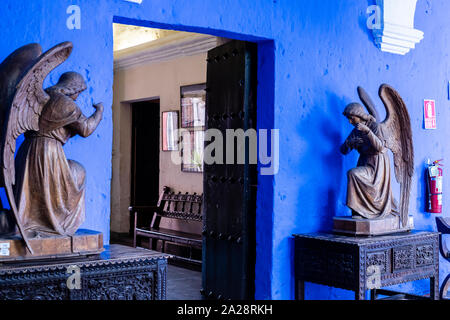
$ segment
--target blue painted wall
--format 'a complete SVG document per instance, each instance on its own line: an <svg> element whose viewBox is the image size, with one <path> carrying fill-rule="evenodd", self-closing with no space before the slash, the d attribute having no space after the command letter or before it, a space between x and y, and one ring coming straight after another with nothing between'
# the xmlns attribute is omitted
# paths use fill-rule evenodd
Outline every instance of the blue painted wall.
<svg viewBox="0 0 450 320"><path fill-rule="evenodd" d="M100 12L107 12L105 4L99 4L94 6L75 1L47 1L34 0L30 1L3 1L0 6L0 28L2 36L0 42L0 59L2 60L18 47L28 43L35 42L40 43L44 51L63 41L73 41L74 49L68 60L52 72L45 82L45 87L55 84L61 74L67 71L76 71L83 75L87 81L88 89L79 96L77 103L87 117L95 111L91 104L102 101L105 106L104 118L95 132L87 139L77 136L71 139L64 148L67 158L76 160L83 164L87 171L86 202L86 221L81 227L102 231L104 235L104 242L109 244L109 222L112 134L112 111L110 107L112 103L112 68L113 64L112 49L113 42L111 19L106 18L93 19L101 16ZM66 21L69 16L66 12L68 5L79 3L82 8L82 21L81 30L69 30L66 26Z"/></svg>
<svg viewBox="0 0 450 320"><path fill-rule="evenodd" d="M423 171L425 159L450 159L450 151L446 146L450 131L446 125L449 118L450 102L447 98L447 84L449 80L450 26L447 16L450 4L447 0L418 0L415 27L425 32L425 38L413 51L404 56L383 53L375 47L371 34L366 28L366 8L375 1L349 0L345 1L327 0L263 0L259 1L225 0L144 0L141 6L120 0L61 0L57 1L43 0L21 1L3 0L0 9L0 59L5 58L13 49L30 42L39 42L45 50L59 42L69 40L76 45L71 57L49 77L47 84L54 84L61 73L70 70L78 71L87 78L89 89L79 97L78 103L86 114L93 112L92 102L102 101L109 107L112 102L113 63L112 48L112 21L206 33L260 43L259 71L258 118L260 128L280 128L280 172L274 177L264 177L259 180L257 231L256 299L292 299L294 295L291 234L331 229L333 215L348 215L345 205L346 182L344 173L356 164L357 154L341 157L338 148L352 128L341 114L347 103L357 100L356 87L362 85L383 108L376 95L379 85L385 82L395 87L401 94L409 108L412 122L415 147L415 169L410 206L418 229L435 230L434 215L425 213ZM75 137L64 147L68 156L84 164L88 173L86 206L87 218L84 227L103 231L108 242L109 222L112 133L111 108L106 107L104 119L94 135L86 139ZM350 292L314 285L307 285L307 299L353 298ZM423 131L423 98L435 99L437 104L438 130ZM68 30L66 26L66 9L71 3L81 7L81 30ZM448 174L444 179L444 215L448 215L450 188ZM427 292L428 286L424 281L403 286L420 294ZM448 264L441 260L441 278L450 271Z"/></svg>

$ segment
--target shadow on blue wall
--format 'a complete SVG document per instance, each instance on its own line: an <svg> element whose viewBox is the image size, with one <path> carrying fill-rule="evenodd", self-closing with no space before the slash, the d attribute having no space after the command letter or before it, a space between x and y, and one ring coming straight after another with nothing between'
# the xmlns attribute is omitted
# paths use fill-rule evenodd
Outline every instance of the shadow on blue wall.
<svg viewBox="0 0 450 320"><path fill-rule="evenodd" d="M309 98L309 92L315 89L307 89L300 91L302 102L297 108L300 115L304 120L296 126L296 134L302 138L298 147L293 151L298 154L301 150L303 154L296 160L302 169L299 173L299 177L291 177L301 179L301 183L308 187L295 192L295 204L297 212L295 219L295 232L301 233L306 232L331 231L334 216L348 215L349 211L345 204L346 187L347 183L344 167L344 158L339 149L344 140L343 130L346 130L345 134L349 134L351 130L351 125L345 126L347 121L342 113L349 100L344 97L340 97L330 90L320 90L324 93L321 101L308 102ZM356 165L356 154L347 155L349 161ZM306 172L319 172L316 176L306 176ZM304 123L314 124L309 126ZM289 165L295 165L291 161Z"/></svg>
<svg viewBox="0 0 450 320"><path fill-rule="evenodd" d="M373 14L375 14L374 12L370 12L370 10L368 14L365 10L358 18L358 23L360 30L361 30L366 34L369 41L373 43L373 46L375 46L373 33L371 29L367 28L367 24L369 17L370 19ZM373 5L377 5L375 0L368 0L367 3L367 8L368 8Z"/></svg>
<svg viewBox="0 0 450 320"><path fill-rule="evenodd" d="M424 210L422 211L427 214L428 202L429 200L427 184L427 179L428 171L425 165L422 169L422 174L419 176L422 176L423 182L424 183L417 183L418 189L417 193L419 194L417 195L423 195L423 197L417 197L417 207L421 209L420 211ZM429 218L429 215L425 218Z"/></svg>
<svg viewBox="0 0 450 320"><path fill-rule="evenodd" d="M331 149L322 156L322 162L328 165L327 175L334 183L328 188L326 202L324 201L325 206L323 210L323 215L319 225L319 230L324 231L331 231L333 218L334 216L338 215L338 205L341 194L341 190L342 184L346 184L345 174L343 172L343 156L339 150L344 138L341 134L341 122L346 121L342 113L342 111L347 103L333 93L329 93L327 105L329 106L328 114L335 115L334 120L322 122L321 129L324 134L324 140L329 142Z"/></svg>
<svg viewBox="0 0 450 320"><path fill-rule="evenodd" d="M274 175L260 175L261 167L259 163L258 168L258 184L256 204L256 257L257 255L255 270L255 299L270 299L269 293L271 292L271 281L270 276L273 264L272 261L273 234L274 180ZM263 41L258 43L258 62L257 75L258 79L257 96L257 129L267 129L269 140L271 136L270 129L275 128L274 121L274 107L275 57L275 47L273 41ZM268 146L272 145L275 141L269 141Z"/></svg>

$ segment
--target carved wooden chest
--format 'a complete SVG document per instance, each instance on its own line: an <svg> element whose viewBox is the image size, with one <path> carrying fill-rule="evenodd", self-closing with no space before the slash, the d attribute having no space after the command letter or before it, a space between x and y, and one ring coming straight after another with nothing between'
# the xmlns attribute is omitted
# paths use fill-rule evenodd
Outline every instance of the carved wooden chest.
<svg viewBox="0 0 450 320"><path fill-rule="evenodd" d="M368 237L352 237L325 233L299 234L294 235L295 256L294 261L296 289L296 298L304 300L304 281L312 282L355 291L355 299L365 299L366 290L377 289L388 286L421 279L430 278L430 299L438 299L439 285L439 233L435 232L414 231L407 233L386 236Z"/></svg>
<svg viewBox="0 0 450 320"><path fill-rule="evenodd" d="M67 261L49 260L43 262L26 265L18 265L4 264L0 266L0 299L5 300L135 300L160 300L166 298L166 281L167 259L169 255L140 248L133 248L120 245L109 245L101 255L90 259L82 259Z"/></svg>

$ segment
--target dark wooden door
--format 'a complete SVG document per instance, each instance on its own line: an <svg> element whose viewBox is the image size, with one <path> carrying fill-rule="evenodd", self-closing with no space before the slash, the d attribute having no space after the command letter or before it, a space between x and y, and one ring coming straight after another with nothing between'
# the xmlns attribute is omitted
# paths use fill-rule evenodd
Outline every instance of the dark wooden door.
<svg viewBox="0 0 450 320"><path fill-rule="evenodd" d="M247 143L245 164L226 164L225 145L224 146L224 164L205 164L204 173L204 211L203 234L203 285L202 293L210 299L254 299L255 239L255 216L257 164L248 164L248 141ZM243 129L256 128L256 44L238 41L233 41L208 51L207 84L206 129L213 128L221 130L225 143L226 129ZM205 146L211 142L205 142Z"/></svg>
<svg viewBox="0 0 450 320"><path fill-rule="evenodd" d="M132 172L131 177L131 201L130 205L139 206L156 205L159 195L159 155L160 127L160 107L159 100L153 100L131 103L132 113L132 163L131 168ZM138 221L139 226L143 223L147 224L149 221ZM130 221L130 229L134 225L134 221Z"/></svg>

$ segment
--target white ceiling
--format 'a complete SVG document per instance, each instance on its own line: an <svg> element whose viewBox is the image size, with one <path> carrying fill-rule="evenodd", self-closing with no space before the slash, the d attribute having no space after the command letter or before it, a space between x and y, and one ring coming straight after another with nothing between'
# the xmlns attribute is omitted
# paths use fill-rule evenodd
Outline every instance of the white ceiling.
<svg viewBox="0 0 450 320"><path fill-rule="evenodd" d="M186 34L188 37L191 33L168 30L150 28L135 26L113 23L114 41L114 51L122 50L128 48L136 46L156 40L174 34Z"/></svg>

